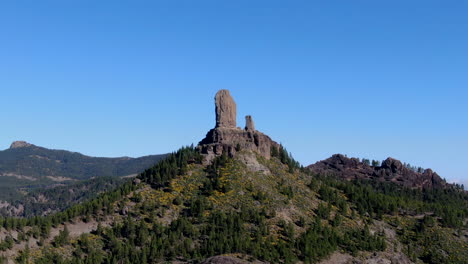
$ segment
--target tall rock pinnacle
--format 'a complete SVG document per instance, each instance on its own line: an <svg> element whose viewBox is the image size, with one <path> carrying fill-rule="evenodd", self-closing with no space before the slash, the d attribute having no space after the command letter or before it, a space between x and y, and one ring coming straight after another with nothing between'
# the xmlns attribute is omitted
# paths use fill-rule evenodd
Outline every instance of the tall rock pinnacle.
<svg viewBox="0 0 468 264"><path fill-rule="evenodd" d="M219 90L215 96L216 116L216 127L210 130L204 139L199 142L198 149L205 157L204 162L209 163L216 157L225 154L233 158L239 151L253 151L268 159L271 157L271 152L272 148L280 149L280 145L266 135L255 129L253 119L250 115L246 116L246 125L244 130L236 126L236 105L228 90Z"/></svg>
<svg viewBox="0 0 468 264"><path fill-rule="evenodd" d="M236 128L236 104L230 94L229 90L221 90L217 92L215 97L216 113L216 128L221 127Z"/></svg>

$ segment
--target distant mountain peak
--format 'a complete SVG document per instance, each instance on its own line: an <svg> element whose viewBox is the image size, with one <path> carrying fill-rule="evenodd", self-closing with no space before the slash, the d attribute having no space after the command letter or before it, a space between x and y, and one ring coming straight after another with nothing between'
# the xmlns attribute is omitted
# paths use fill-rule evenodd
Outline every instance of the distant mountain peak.
<svg viewBox="0 0 468 264"><path fill-rule="evenodd" d="M25 141L15 141L10 145L10 149L21 148L34 146L34 145L29 143Z"/></svg>
<svg viewBox="0 0 468 264"><path fill-rule="evenodd" d="M117 177L135 174L153 165L167 155L151 155L137 158L123 157L110 158L104 157L92 157L84 155L80 153L63 150L50 149L34 145L24 141L16 141L11 144L9 149L0 151L0 176L9 175L17 175L31 177L35 179L42 179L48 176L59 176L74 179L88 179L93 177L108 176L115 176ZM2 186L2 181L0 178L0 186Z"/></svg>

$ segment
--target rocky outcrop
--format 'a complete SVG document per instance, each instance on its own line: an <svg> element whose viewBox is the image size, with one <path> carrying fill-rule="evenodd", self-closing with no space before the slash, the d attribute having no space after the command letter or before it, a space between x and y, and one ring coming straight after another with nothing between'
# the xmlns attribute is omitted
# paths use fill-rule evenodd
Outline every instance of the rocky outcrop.
<svg viewBox="0 0 468 264"><path fill-rule="evenodd" d="M442 187L448 184L437 174L430 169L426 169L421 173L416 172L411 169L406 167L398 160L392 158L388 158L383 161L381 166L375 168L376 174L383 177L395 182L399 182L404 185L408 187L417 187L421 188L423 187L427 188L436 187Z"/></svg>
<svg viewBox="0 0 468 264"><path fill-rule="evenodd" d="M10 145L10 149L20 148L33 146L33 145L25 141L15 141Z"/></svg>
<svg viewBox="0 0 468 264"><path fill-rule="evenodd" d="M271 138L264 134L257 131L248 131L235 128L216 128L209 131L205 138L198 144L202 154L206 154L208 156L208 160L212 160L215 156L219 156L224 153L232 157L240 150L247 150L254 151L269 159L271 155L271 148L274 147L279 148L279 144L271 140Z"/></svg>
<svg viewBox="0 0 468 264"><path fill-rule="evenodd" d="M372 179L382 181L393 182L411 188L433 188L444 187L448 185L438 174L429 169L427 169L420 173L408 168L400 161L392 158L388 158L382 162L382 166L371 166L360 161L356 158L349 158L340 154L336 154L327 159L308 166L308 169L317 174L332 175L348 180L359 179Z"/></svg>
<svg viewBox="0 0 468 264"><path fill-rule="evenodd" d="M280 148L279 144L275 142L268 136L256 130L251 116L246 116L246 125L245 129L236 128L236 106L234 101L227 90L221 90L215 95L216 119L216 127L208 132L205 138L200 142L198 147L201 153L205 155L206 161L209 162L224 153L232 157L240 150L245 150L254 151L268 159L271 157L271 148L273 147Z"/></svg>
<svg viewBox="0 0 468 264"><path fill-rule="evenodd" d="M245 130L250 131L255 131L255 127L254 122L252 116L248 115L244 118L246 118L246 123Z"/></svg>
<svg viewBox="0 0 468 264"><path fill-rule="evenodd" d="M215 97L216 115L216 128L222 127L231 128L236 128L236 104L230 94L229 90L221 90L217 92Z"/></svg>
<svg viewBox="0 0 468 264"><path fill-rule="evenodd" d="M373 175L373 168L366 164L361 162L356 158L349 158L341 154L336 154L331 157L325 160L316 163L307 167L315 173L319 174L328 175L338 175L344 178L350 179L361 178L366 178L363 176Z"/></svg>

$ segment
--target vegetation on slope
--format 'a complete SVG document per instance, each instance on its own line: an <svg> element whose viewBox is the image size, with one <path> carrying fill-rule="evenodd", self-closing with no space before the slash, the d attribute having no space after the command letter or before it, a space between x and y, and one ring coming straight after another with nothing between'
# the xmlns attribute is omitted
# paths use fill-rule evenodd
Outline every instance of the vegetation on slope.
<svg viewBox="0 0 468 264"><path fill-rule="evenodd" d="M155 155L136 158L101 158L85 156L79 153L60 150L52 150L28 144L26 146L11 148L0 152L0 215L7 216L26 216L41 215L62 210L71 205L94 197L98 194L115 188L122 180L117 178L123 176L134 175L162 160L167 155ZM101 177L115 177L113 178L97 179ZM39 193L43 195L38 199Z"/></svg>
<svg viewBox="0 0 468 264"><path fill-rule="evenodd" d="M33 179L37 179L49 176L56 176L80 180L103 176L124 176L138 173L144 169L149 167L165 157L167 155L155 155L136 158L123 157L117 158L104 158L87 156L79 153L62 150L53 150L32 145L31 146L18 148L11 148L0 152L0 174L11 174L29 177Z"/></svg>
<svg viewBox="0 0 468 264"><path fill-rule="evenodd" d="M289 154L279 154L268 160L249 152L240 151L235 160L222 155L209 166L201 165L202 158L194 147L186 147L171 155L155 166L144 171L135 182L129 182L112 192L103 194L98 198L50 216L25 219L1 219L0 223L7 229L20 231L17 239L6 238L2 241L7 249L14 244L35 237L42 246L26 247L16 258L18 263L25 263L29 260L39 263L157 263L165 261L186 261L197 262L211 256L225 254L241 254L249 260L255 259L277 263L293 263L300 261L307 263L316 263L338 250L359 257L365 257L366 253L382 251L394 253L401 247L403 252L414 260L430 263L464 263L466 252L462 239L452 234L464 230L463 220L466 216L466 194L415 191L404 195L405 191L387 184L377 185L366 182L344 182L328 177L312 175L301 169ZM101 222L96 231L76 237L71 237L66 226L81 220ZM376 223L385 223L398 231L398 241L389 239ZM447 207L448 214L437 212L436 208L442 208L444 201L457 201ZM57 236L50 238L50 229L55 227L61 230ZM455 220L447 222L446 215L454 215ZM434 239L434 243L426 243L426 239ZM448 238L448 244L439 238ZM429 215L420 219L418 214ZM443 258L444 254L449 254L449 258Z"/></svg>
<svg viewBox="0 0 468 264"><path fill-rule="evenodd" d="M97 197L99 194L116 189L119 185L123 184L126 180L118 177L100 177L92 179L81 181L67 185L59 185L54 187L33 189L29 193L23 194L15 199L7 206L0 209L0 215L11 215L23 217L30 217L38 215L45 215L61 211L75 204Z"/></svg>

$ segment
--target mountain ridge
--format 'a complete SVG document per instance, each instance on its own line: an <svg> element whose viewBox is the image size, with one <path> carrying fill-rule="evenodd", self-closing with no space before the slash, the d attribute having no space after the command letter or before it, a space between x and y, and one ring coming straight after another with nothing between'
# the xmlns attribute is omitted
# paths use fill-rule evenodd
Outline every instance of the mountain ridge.
<svg viewBox="0 0 468 264"><path fill-rule="evenodd" d="M342 179L348 180L357 179L370 179L380 181L386 181L396 183L406 187L417 188L442 188L453 187L454 185L448 183L437 174L430 169L423 169L421 168L417 171L407 167L400 161L390 157L384 160L380 165L376 164L371 165L369 161L363 162L356 158L349 158L341 154L333 154L330 158L320 161L306 167L311 171L318 174L326 174L333 175Z"/></svg>
<svg viewBox="0 0 468 264"><path fill-rule="evenodd" d="M111 158L105 157L94 157L71 151L58 149L50 149L42 147L23 141L14 141L8 149L0 151L0 175L17 175L31 177L39 177L54 176L65 177L73 179L88 179L92 177L107 176L125 176L137 173L145 168L150 166L168 154L153 155L149 155L136 158L127 157L127 156Z"/></svg>
<svg viewBox="0 0 468 264"><path fill-rule="evenodd" d="M11 144L10 148L0 151L0 215L9 216L30 216L46 214L62 210L76 203L95 197L101 192L113 189L124 182L123 177L133 177L146 168L152 166L168 154L143 156L138 158L122 157L113 158L93 157L71 151L45 148L23 141L16 141ZM98 180L104 178L108 181ZM70 193L66 193L67 187Z"/></svg>
<svg viewBox="0 0 468 264"><path fill-rule="evenodd" d="M113 190L101 194L95 198L45 217L0 219L0 248L4 260L22 263L70 263L75 264L122 263L126 264L183 263L279 263L283 264L302 263L340 264L373 263L422 263L465 264L468 258L466 221L468 214L468 195L455 188L413 188L390 180L413 175L401 162L391 159L373 167L364 162L337 154L311 168L304 168L280 145L272 145L273 140L257 140L252 118L246 118L246 129L237 128L234 120L236 111L234 102L228 93L222 92L222 96L216 96L217 122L214 130L226 130L216 136L209 136L197 146L183 147ZM379 171L384 180L378 181Z"/></svg>

